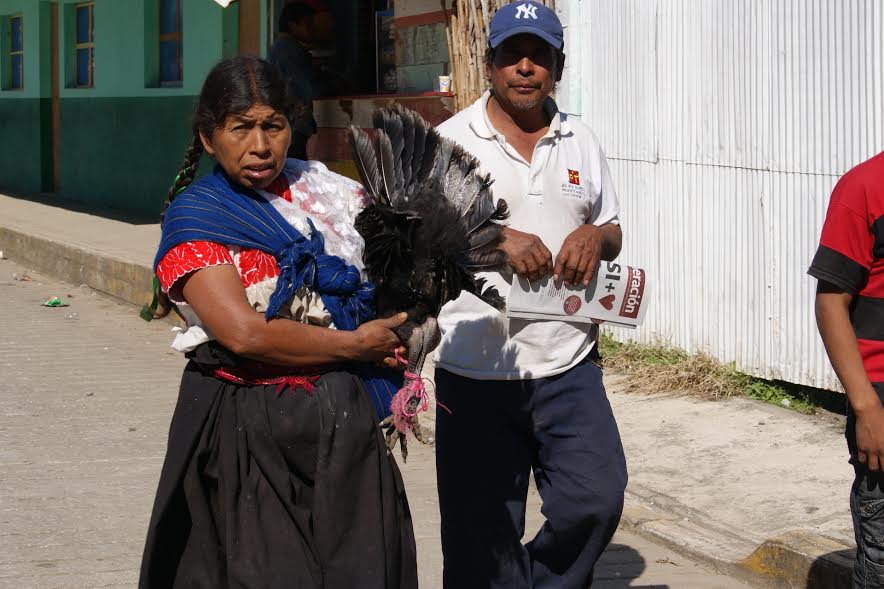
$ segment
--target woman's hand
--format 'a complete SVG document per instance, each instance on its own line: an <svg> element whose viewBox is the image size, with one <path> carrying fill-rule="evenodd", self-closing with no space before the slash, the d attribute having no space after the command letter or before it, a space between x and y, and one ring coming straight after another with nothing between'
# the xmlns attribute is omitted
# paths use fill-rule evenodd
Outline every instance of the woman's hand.
<svg viewBox="0 0 884 589"><path fill-rule="evenodd" d="M355 332L357 351L357 360L380 364L390 368L400 368L400 364L395 357L396 353L405 354L406 350L401 341L393 330L405 323L407 319L407 313L401 313L392 317L366 322L359 326Z"/></svg>

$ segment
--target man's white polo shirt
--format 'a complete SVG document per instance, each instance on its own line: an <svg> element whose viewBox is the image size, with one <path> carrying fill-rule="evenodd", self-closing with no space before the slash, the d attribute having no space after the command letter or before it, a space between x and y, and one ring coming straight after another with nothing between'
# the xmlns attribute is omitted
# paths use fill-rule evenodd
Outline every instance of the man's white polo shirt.
<svg viewBox="0 0 884 589"><path fill-rule="evenodd" d="M478 101L438 127L439 132L462 146L480 161L482 170L490 174L493 181L492 190L496 199L505 199L511 212L508 224L511 228L537 235L551 252L554 260L567 236L582 224L619 224L619 203L611 180L606 158L593 132L583 123L560 112L550 98L545 105L551 119L549 131L536 145L530 164L490 124L486 108L490 93L486 92ZM443 308L439 318L443 338L436 354L436 365L464 377L487 380L531 379L551 376L564 372L584 359L594 344L591 325L548 321L512 320L471 294L465 293ZM480 274L504 296L508 296L513 278L512 272Z"/></svg>

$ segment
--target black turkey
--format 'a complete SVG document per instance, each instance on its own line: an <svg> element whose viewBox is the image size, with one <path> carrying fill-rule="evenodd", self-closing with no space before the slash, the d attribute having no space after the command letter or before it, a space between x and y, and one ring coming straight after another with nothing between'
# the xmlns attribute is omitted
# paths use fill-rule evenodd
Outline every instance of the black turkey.
<svg viewBox="0 0 884 589"><path fill-rule="evenodd" d="M475 272L501 270L506 264L506 255L498 249L507 212L505 200L494 202L488 176L478 172L478 161L454 142L442 136L417 113L397 105L374 112L374 134L351 126L349 136L354 161L371 201L356 218L355 227L365 241L364 261L368 278L376 284L378 317L386 317L406 310L409 319L397 332L408 348L405 389L394 400L392 421L401 438L409 428L421 439L415 417L418 407L424 401L420 376L426 356L440 343L436 319L443 305L459 296L464 291L471 293L498 309L504 309L505 301L494 288L488 288Z"/></svg>

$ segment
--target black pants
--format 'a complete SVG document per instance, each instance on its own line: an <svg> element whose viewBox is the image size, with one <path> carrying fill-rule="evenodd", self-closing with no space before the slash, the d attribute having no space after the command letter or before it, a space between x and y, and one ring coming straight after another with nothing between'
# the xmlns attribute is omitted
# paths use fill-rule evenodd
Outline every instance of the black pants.
<svg viewBox="0 0 884 589"><path fill-rule="evenodd" d="M848 406L846 437L855 473L855 478L850 495L850 504L854 527L857 549L853 572L853 589L884 589L884 473L869 471L865 465L857 460L855 416ZM880 399L884 402L884 383L874 383L874 387Z"/></svg>
<svg viewBox="0 0 884 589"><path fill-rule="evenodd" d="M223 382L203 373L193 361L185 369L178 402L170 429L169 445L145 545L139 588L149 589L417 589L416 555L411 518L398 468L386 449L373 404L359 379L346 372L323 374L311 395L302 389L279 392L275 386L242 386Z"/></svg>
<svg viewBox="0 0 884 589"><path fill-rule="evenodd" d="M481 381L461 377L440 369L436 374L439 401L452 412L437 409L436 451L444 562L444 586L449 589L492 588L522 589L529 588L585 589L591 582L595 563L609 542L619 524L627 478L624 454L617 428L602 382L602 371L589 361L555 377L521 381ZM522 546L530 468L534 474L547 522L533 540Z"/></svg>

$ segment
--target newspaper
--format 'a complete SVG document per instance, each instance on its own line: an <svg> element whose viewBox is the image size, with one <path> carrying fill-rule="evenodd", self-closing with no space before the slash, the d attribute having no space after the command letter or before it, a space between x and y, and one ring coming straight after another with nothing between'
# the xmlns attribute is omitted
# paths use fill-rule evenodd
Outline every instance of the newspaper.
<svg viewBox="0 0 884 589"><path fill-rule="evenodd" d="M635 328L642 324L647 305L645 301L647 278L645 270L627 266L614 262L603 262L591 283L586 287L570 287L553 281L551 276L539 281L531 282L521 277L514 281L507 303L507 316L512 318L541 319L583 323L593 323L619 327Z"/></svg>

